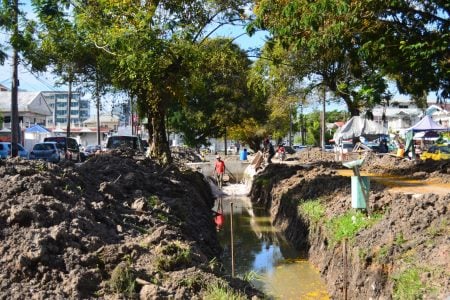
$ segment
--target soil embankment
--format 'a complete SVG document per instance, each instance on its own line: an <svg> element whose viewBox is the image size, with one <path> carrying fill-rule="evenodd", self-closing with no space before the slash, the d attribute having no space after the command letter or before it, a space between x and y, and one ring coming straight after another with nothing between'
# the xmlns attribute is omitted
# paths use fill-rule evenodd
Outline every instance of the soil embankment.
<svg viewBox="0 0 450 300"><path fill-rule="evenodd" d="M224 280L214 259L219 256L220 249L211 215L213 200L209 186L200 174L190 171L181 171L174 166L164 168L148 159L138 159L119 153L95 156L79 167L70 163L57 165L18 159L0 161L0 255L0 299L48 299L127 298L154 299L158 298L201 299L209 293L245 290L249 297L256 292L237 279L230 283Z"/></svg>
<svg viewBox="0 0 450 300"><path fill-rule="evenodd" d="M342 299L346 292L349 299L443 299L450 294L450 190L446 195L403 193L392 193L382 184L372 181L369 202L371 215L368 217L351 209L351 193L350 178L339 176L335 170L343 165L332 162L332 155L328 161L314 160L325 155L312 152L298 155L298 161L312 163L308 166L272 164L256 176L251 192L252 201L265 205L270 210L273 224L282 230L295 245L308 253L311 261L318 266L322 275L326 281L333 299ZM367 173L397 174L419 178L426 184L431 180L447 184L450 177L449 162L414 163L390 157L378 158L370 155L364 168Z"/></svg>

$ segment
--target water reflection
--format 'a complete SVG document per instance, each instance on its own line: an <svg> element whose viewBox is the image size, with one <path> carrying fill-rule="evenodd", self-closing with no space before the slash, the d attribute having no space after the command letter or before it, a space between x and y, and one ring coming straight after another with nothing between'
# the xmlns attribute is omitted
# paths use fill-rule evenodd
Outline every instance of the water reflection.
<svg viewBox="0 0 450 300"><path fill-rule="evenodd" d="M291 246L280 233L271 226L270 219L264 209L252 208L250 200L246 197L225 197L223 201L224 222L218 234L219 239L223 248L223 260L225 269L231 274L231 251L230 242L231 238L230 225L230 202L233 202L234 251L235 255L235 272L236 276L242 277L251 271L257 272L261 278L252 282L255 286L275 298L290 299L329 299L324 285L317 270L305 259L300 259L300 253Z"/></svg>

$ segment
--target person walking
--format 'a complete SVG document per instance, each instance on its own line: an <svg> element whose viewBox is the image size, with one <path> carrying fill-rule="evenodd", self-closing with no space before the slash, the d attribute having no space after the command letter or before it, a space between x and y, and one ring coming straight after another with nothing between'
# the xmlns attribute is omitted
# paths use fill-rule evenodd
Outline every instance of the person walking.
<svg viewBox="0 0 450 300"><path fill-rule="evenodd" d="M215 176L218 186L221 190L223 183L223 177L225 170L225 164L223 160L222 161L220 155L217 155L216 158L214 170L213 176L214 174Z"/></svg>

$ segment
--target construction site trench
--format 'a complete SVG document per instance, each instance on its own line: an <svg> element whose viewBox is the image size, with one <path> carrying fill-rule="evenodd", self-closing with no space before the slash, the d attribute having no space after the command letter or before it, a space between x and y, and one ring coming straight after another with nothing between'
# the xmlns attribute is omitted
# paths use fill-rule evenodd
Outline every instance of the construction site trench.
<svg viewBox="0 0 450 300"><path fill-rule="evenodd" d="M221 296L261 299L267 296L252 286L245 276L231 277L222 264L221 257L223 253L212 214L216 198L209 183L201 173L191 170L185 163L196 161L194 154L186 152L173 153L177 163L163 167L149 159L135 155L129 151L118 151L113 153L97 155L80 165L71 163L49 164L44 162L15 159L0 160L0 299L118 299L206 299ZM382 182L372 181L370 193L370 218L351 209L350 178L338 174L343 165L319 152L311 151L306 158L301 152L291 156L286 163L275 163L256 173L249 194L253 206L265 209L271 224L318 269L332 300L345 296L349 299L445 299L450 293L450 262L448 258L450 247L449 200L450 166L448 161L415 163L388 157L367 157L362 171L367 173L405 177L415 180L406 191ZM436 185L441 187L433 192L413 189L418 181L421 186Z"/></svg>

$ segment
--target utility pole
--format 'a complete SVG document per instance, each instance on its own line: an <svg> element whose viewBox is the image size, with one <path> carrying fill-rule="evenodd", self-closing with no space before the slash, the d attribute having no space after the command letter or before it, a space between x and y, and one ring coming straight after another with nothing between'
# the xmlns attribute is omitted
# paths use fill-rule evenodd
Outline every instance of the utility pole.
<svg viewBox="0 0 450 300"><path fill-rule="evenodd" d="M292 121L292 103L289 103L289 146L292 147L292 126L293 128Z"/></svg>
<svg viewBox="0 0 450 300"><path fill-rule="evenodd" d="M97 125L96 123L97 131L97 144L100 145L101 145L101 141L100 122L100 98L99 85L98 74L96 71L96 89L95 93L96 99L96 109Z"/></svg>
<svg viewBox="0 0 450 300"><path fill-rule="evenodd" d="M300 126L301 140L301 144L304 145L305 145L305 141L304 122L303 109L303 105L304 104L300 103Z"/></svg>
<svg viewBox="0 0 450 300"><path fill-rule="evenodd" d="M322 106L323 104L321 115L321 146L322 150L325 150L325 132L326 130L325 117L326 111L325 113L326 107L326 88L327 87L323 86L323 101Z"/></svg>
<svg viewBox="0 0 450 300"><path fill-rule="evenodd" d="M17 144L19 140L20 129L19 126L18 101L18 87L19 83L18 76L18 52L17 47L14 41L17 37L19 33L18 26L18 0L13 0L12 4L13 6L12 10L13 14L13 33L11 39L11 44L13 47L13 51L12 64L13 68L12 75L11 98L11 157L18 157L18 148Z"/></svg>

